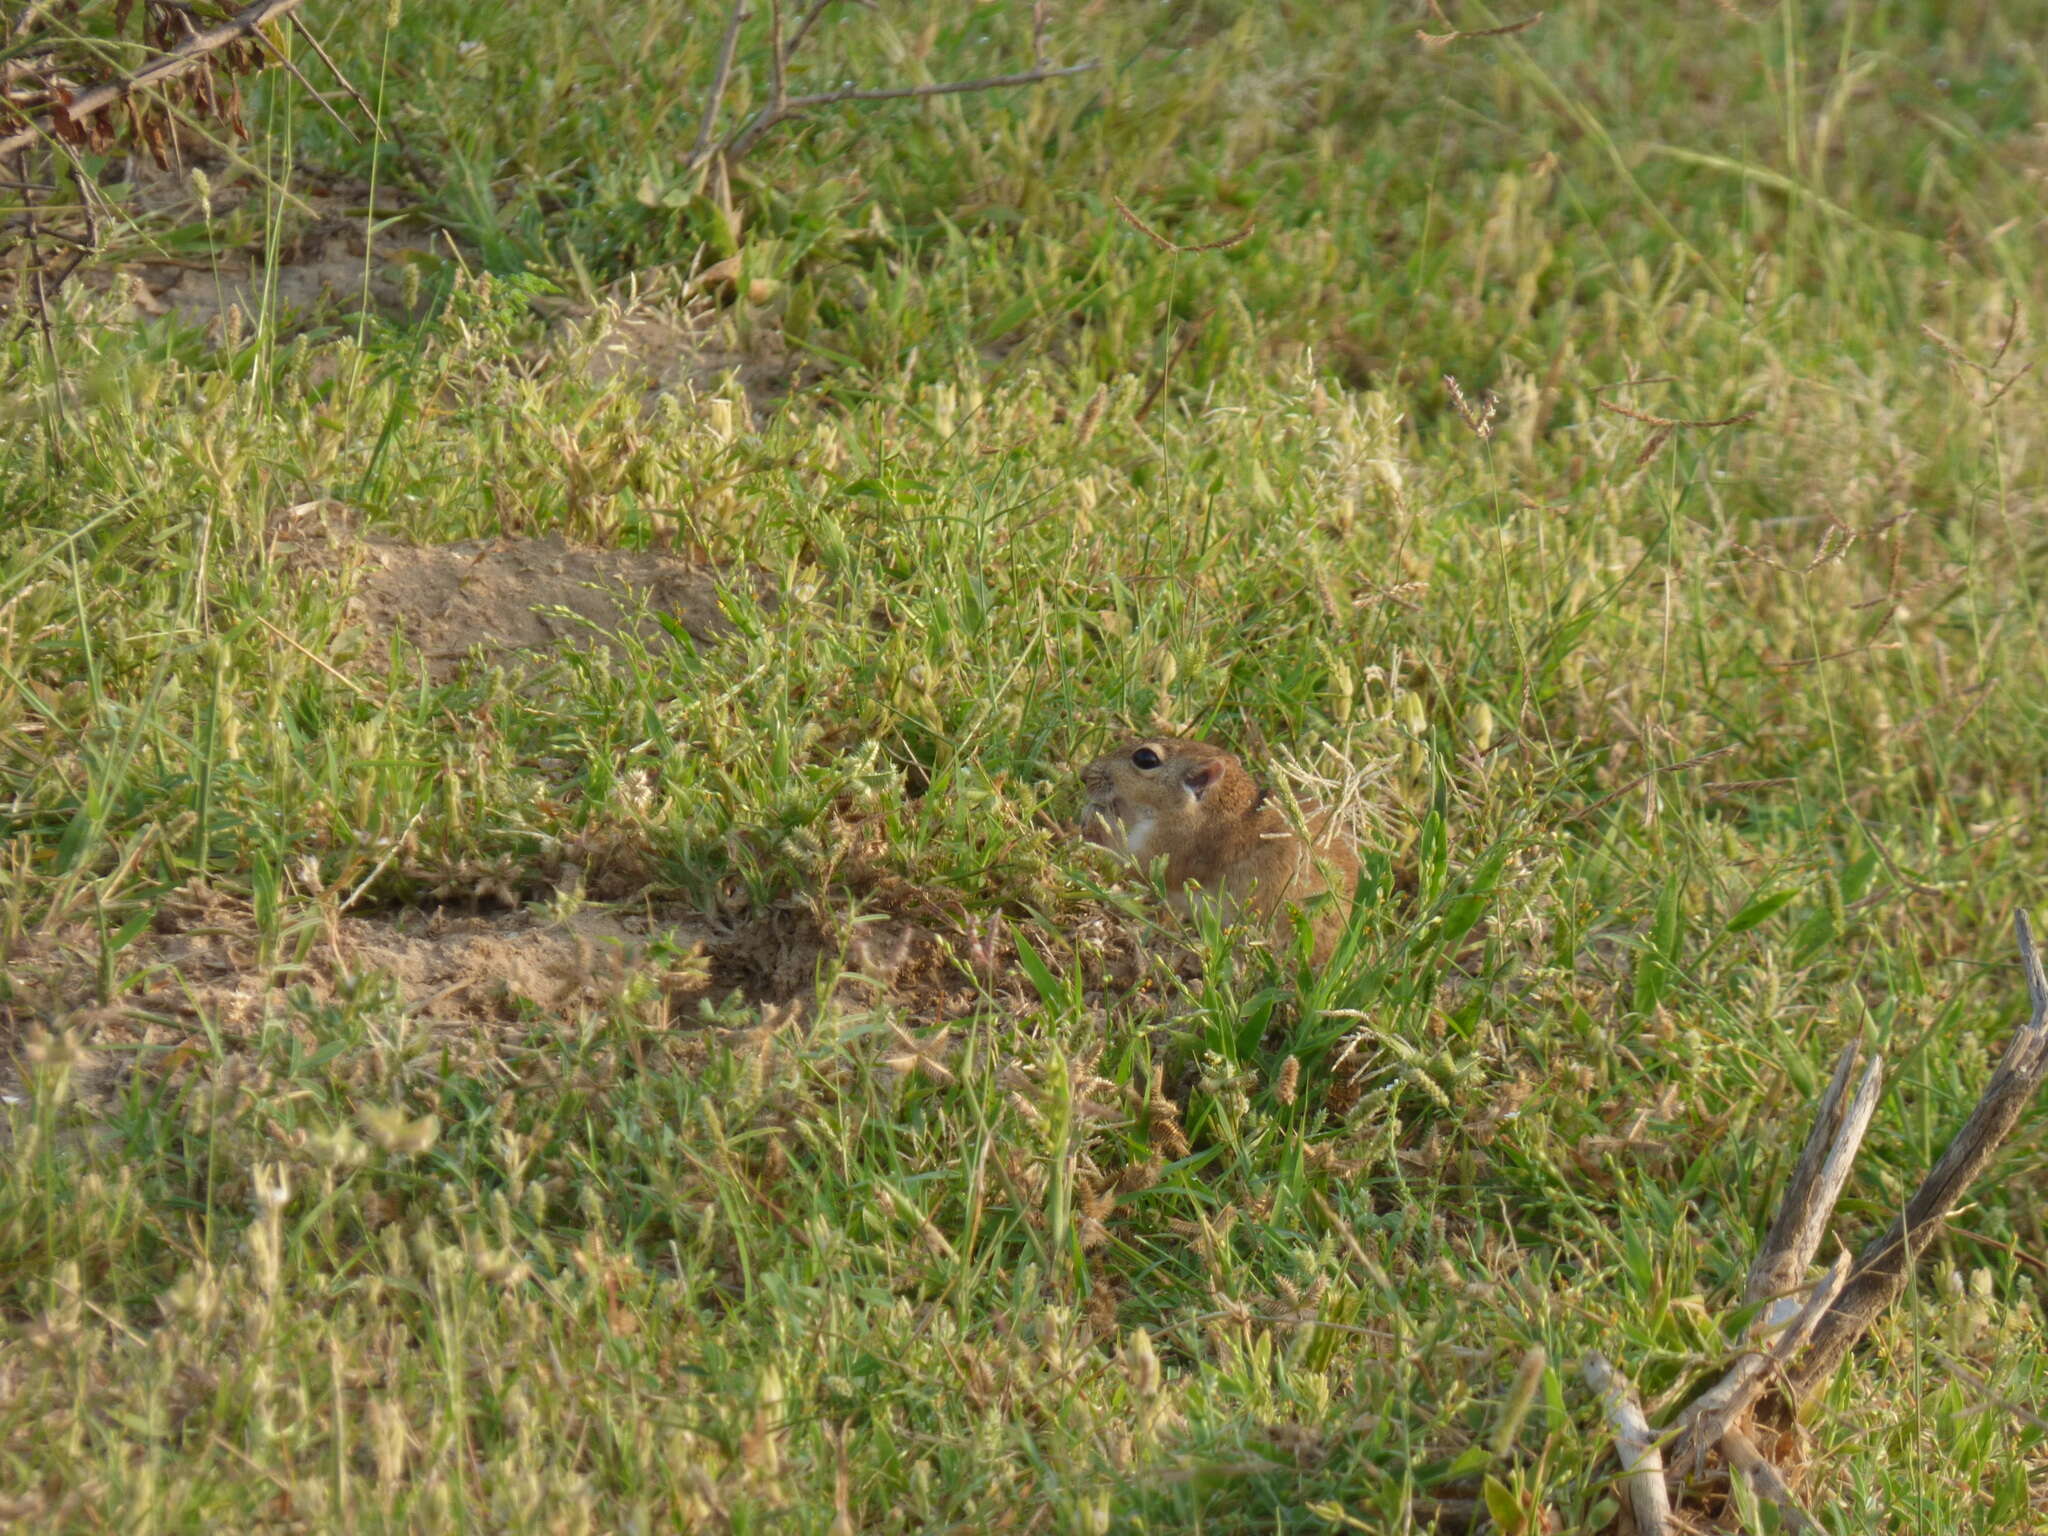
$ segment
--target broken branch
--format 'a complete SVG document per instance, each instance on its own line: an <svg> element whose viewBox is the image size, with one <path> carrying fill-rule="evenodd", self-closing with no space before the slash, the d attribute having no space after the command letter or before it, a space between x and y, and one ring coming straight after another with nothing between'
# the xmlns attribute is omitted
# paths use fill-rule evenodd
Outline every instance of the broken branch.
<svg viewBox="0 0 2048 1536"><path fill-rule="evenodd" d="M1697 1476L1708 1449L1722 1443L1738 1426L1777 1371L1785 1369L1839 1293L1847 1278L1849 1261L1846 1252L1816 1286L1768 1352L1753 1350L1745 1353L1717 1384L1692 1402L1681 1417L1682 1428L1674 1444L1670 1460L1673 1476Z"/></svg>
<svg viewBox="0 0 2048 1536"><path fill-rule="evenodd" d="M68 103L51 107L34 122L0 139L0 161L50 135L51 123L59 114L73 123L95 116L140 91L160 86L193 70L210 54L255 32L260 28L298 8L304 0L259 0L217 27L195 34L133 74L83 91Z"/></svg>
<svg viewBox="0 0 2048 1536"><path fill-rule="evenodd" d="M1844 1096L1862 1044L1854 1040L1843 1051L1784 1200L1744 1288L1745 1305L1784 1295L1803 1284L1877 1104L1881 1085L1882 1057L1873 1056L1845 1111ZM1760 1316L1752 1330L1770 1326Z"/></svg>
<svg viewBox="0 0 2048 1536"><path fill-rule="evenodd" d="M813 26L836 0L815 0L814 4L802 18L792 34L784 55L786 61L789 56L793 55Z"/></svg>
<svg viewBox="0 0 2048 1536"><path fill-rule="evenodd" d="M307 25L303 18L295 16L291 19L293 28L307 43L330 73L374 126L378 124L378 114L375 108L363 94L338 67L317 35Z"/></svg>
<svg viewBox="0 0 2048 1536"><path fill-rule="evenodd" d="M687 162L692 169L705 161L716 123L717 115L730 79L739 30L748 15L743 0L735 0L729 15L698 135Z"/></svg>
<svg viewBox="0 0 2048 1536"><path fill-rule="evenodd" d="M2013 1034L1986 1089L1965 1124L1889 1229L1860 1252L1848 1283L1818 1326L1806 1355L1789 1374L1795 1402L1811 1396L1907 1284L1914 1265L1965 1190L1981 1174L2018 1121L2048 1071L2048 980L2024 911L2015 915L2016 934L2030 997L2030 1019Z"/></svg>
<svg viewBox="0 0 2048 1536"><path fill-rule="evenodd" d="M740 159L764 133L783 122L814 109L843 102L869 102L923 98L984 91L1031 84L1090 71L1099 66L1093 60L1074 65L1034 69L1013 74L908 87L874 88L850 88L789 98L785 103L764 109L726 141L719 152L729 160Z"/></svg>
<svg viewBox="0 0 2048 1536"><path fill-rule="evenodd" d="M1623 1471L1623 1476L1639 1536L1667 1536L1671 1529L1671 1510L1663 1473L1663 1457L1630 1383L1601 1355L1593 1352L1583 1361L1580 1373L1601 1398Z"/></svg>
<svg viewBox="0 0 2048 1536"><path fill-rule="evenodd" d="M1741 1429L1731 1429L1721 1438L1720 1447L1737 1474L1743 1477L1758 1496L1777 1507L1788 1529L1806 1536L1827 1536L1824 1528L1805 1510L1781 1475Z"/></svg>
<svg viewBox="0 0 2048 1536"><path fill-rule="evenodd" d="M1786 1523L1786 1530L1796 1530L1802 1536L1828 1536L1820 1522L1808 1514L1778 1469L1767 1461L1753 1440L1738 1430L1730 1430L1720 1440L1720 1452L1759 1498L1774 1503Z"/></svg>

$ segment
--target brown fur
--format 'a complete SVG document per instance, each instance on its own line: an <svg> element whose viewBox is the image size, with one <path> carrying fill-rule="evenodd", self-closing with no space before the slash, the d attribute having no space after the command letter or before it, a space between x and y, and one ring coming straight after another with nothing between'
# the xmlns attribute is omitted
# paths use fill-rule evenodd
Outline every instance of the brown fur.
<svg viewBox="0 0 2048 1536"><path fill-rule="evenodd" d="M1148 866L1164 856L1166 888L1175 911L1186 917L1196 892L1222 902L1228 920L1258 919L1284 945L1292 935L1286 909L1330 890L1338 897L1315 913L1313 963L1326 962L1344 926L1359 867L1356 854L1325 812L1309 818L1310 844L1304 844L1277 806L1267 802L1236 756L1206 743L1167 737L1129 739L1081 771L1089 802L1082 816L1082 837ZM1156 768L1139 768L1133 756L1147 748L1161 760Z"/></svg>

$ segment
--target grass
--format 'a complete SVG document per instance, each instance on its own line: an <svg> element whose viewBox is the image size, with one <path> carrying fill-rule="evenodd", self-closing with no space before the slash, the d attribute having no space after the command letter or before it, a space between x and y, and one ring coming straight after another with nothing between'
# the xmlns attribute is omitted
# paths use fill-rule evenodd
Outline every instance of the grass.
<svg viewBox="0 0 2048 1536"><path fill-rule="evenodd" d="M1734 1353L1740 1285L1837 1049L1861 1031L1888 1059L1888 1090L1837 1225L1852 1247L1889 1217L1965 1115L2023 1004L2009 914L2037 900L2048 720L2042 400L2036 357L2048 95L2028 18L1906 1L1759 13L1561 5L1526 33L1423 50L1407 7L1061 7L1052 51L1103 68L1044 89L824 112L763 142L724 210L682 174L722 14L419 2L330 19L336 60L381 103L381 132L352 139L282 78L251 96L260 199L241 217L137 229L135 251L283 239L293 176L373 176L464 246L433 317L201 335L74 287L53 336L9 341L0 497L0 1006L25 1055L0 1190L0 1510L23 1529L1402 1531L1478 1495L1499 1530L1605 1529L1617 1503L1598 1407L1573 1366L1599 1348L1666 1411ZM303 961L351 892L380 920L427 903L437 872L491 869L556 916L559 864L603 846L638 871L623 909L803 913L835 935L814 993L677 1006L657 974L627 974L598 1007L515 1007L491 1027L451 1033L375 973L279 985L252 1014L166 1007L155 936L202 890L269 965ZM1809 1413L1802 1489L1829 1529L2044 1530L2041 1131L2033 1116L1890 1319ZM1366 794L1366 897L1338 961L1318 976L1199 933L1200 975L1109 986L1102 950L1159 930L1051 825L1076 809L1075 766L1116 729L1159 722L1353 781ZM730 594L728 640L428 682L407 656L348 651L338 593L280 553L284 509L331 497L375 532L428 542L507 533L692 549L769 574L777 601ZM547 316L738 249L759 292L724 313L717 345L808 360L809 383L766 411L600 383ZM828 20L811 79L913 80L1000 71L1028 52L1029 6ZM941 1021L874 971L860 923L913 916L957 948L992 944L976 1004ZM1183 246L1252 233L1224 251L1166 251L1119 218L1113 198Z"/></svg>

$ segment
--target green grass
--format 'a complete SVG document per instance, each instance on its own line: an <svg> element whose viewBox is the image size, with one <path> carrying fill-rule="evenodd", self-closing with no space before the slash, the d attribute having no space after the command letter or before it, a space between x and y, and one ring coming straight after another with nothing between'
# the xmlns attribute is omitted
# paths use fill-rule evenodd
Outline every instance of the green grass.
<svg viewBox="0 0 2048 1536"><path fill-rule="evenodd" d="M252 160L271 174L374 175L474 254L428 323L258 324L235 340L128 322L90 288L0 358L0 1017L30 1055L0 1190L0 1517L34 1530L1234 1530L1425 1529L1436 1502L1489 1490L1498 1528L1603 1529L1617 1504L1599 1409L1574 1367L1598 1348L1664 1413L1733 1357L1740 1287L1837 1050L1860 1030L1888 1059L1887 1092L1836 1226L1850 1247L1886 1222L1970 1108L2024 1002L2009 919L2039 898L2048 719L2042 383L2029 374L2048 299L2037 256L2048 164L2038 7L1955 20L1925 0L1765 12L1560 5L1530 32L1423 51L1407 6L1059 6L1052 52L1103 68L1041 89L828 111L765 140L736 182L740 231L684 173L722 13L416 2L330 19L335 57L383 111L357 143L281 79L251 96ZM192 880L249 914L264 965L302 953L358 886L385 913L425 900L431 871L494 866L539 900L566 854L604 846L640 870L630 907L917 918L961 950L1000 919L1000 973L946 1026L828 961L813 999L679 1011L653 977L625 977L609 1004L449 1036L379 977L275 989L256 1017L147 1017L149 925ZM1830 1530L2044 1530L2042 1121L2033 1115L1892 1315L1810 1412L1804 1493ZM1094 941L1153 930L1052 825L1077 807L1074 769L1114 730L1158 722L1355 773L1368 794L1367 898L1338 961L1311 978L1202 934L1203 979L1112 987ZM407 659L338 651L339 596L278 553L282 509L327 497L380 533L433 542L500 533L692 548L767 571L780 600L732 599L728 641L429 684ZM721 320L735 350L777 336L819 376L762 417L588 381L589 333L553 352L542 311L738 249L768 289ZM1028 54L1030 6L834 13L805 86L996 73ZM122 1009L140 1042L112 1102L69 1091ZM1184 245L1252 233L1227 251L1163 251L1116 215L1113 197ZM1488 437L1461 420L1443 375L1503 406ZM1745 420L1670 433L1605 405L1667 418ZM290 223L273 192L253 240Z"/></svg>

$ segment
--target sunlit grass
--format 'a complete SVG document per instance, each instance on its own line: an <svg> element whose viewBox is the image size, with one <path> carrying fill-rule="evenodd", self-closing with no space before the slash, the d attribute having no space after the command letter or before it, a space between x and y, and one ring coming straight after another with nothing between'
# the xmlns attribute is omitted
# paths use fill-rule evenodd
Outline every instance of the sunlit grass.
<svg viewBox="0 0 2048 1536"><path fill-rule="evenodd" d="M577 4L419 5L335 22L336 58L384 91L386 136L358 145L278 88L298 167L379 177L460 239L434 319L202 336L74 288L51 369L26 337L7 356L0 494L0 1015L24 1054L0 1185L0 1514L25 1528L1271 1530L1416 1529L1473 1497L1596 1530L1615 1510L1603 1426L1573 1364L1598 1347L1667 1408L1732 1355L1740 1280L1842 1041L1862 1030L1888 1058L1890 1087L1837 1224L1850 1245L1889 1217L1971 1105L2025 996L2006 939L2014 905L2036 902L2048 698L2040 385L2032 361L2048 100L2026 28L1922 6L1630 15L1575 3L1515 36L1423 50L1405 8L1066 7L1052 41L1103 70L1036 91L837 111L769 141L736 184L748 291L706 324L704 350L809 362L790 399L646 395L589 367L627 278L672 317L686 275L734 244L722 211L679 173L722 17ZM2039 1526L2043 1141L2030 1121L1920 1284L1813 1411L1805 1493L1830 1528L2011 1531ZM1158 723L1358 787L1367 860L1358 921L1325 974L1187 934L1203 965L1105 981L1158 917L1053 830L1076 806L1073 767L1115 730ZM729 638L431 681L347 631L340 591L297 556L287 509L331 500L362 528L419 541L553 533L758 567L774 598L731 585ZM814 991L690 1002L634 974L600 1007L511 1006L486 1029L446 1031L377 974L300 974L344 914L404 912L456 871L486 870L553 915L604 851L635 874L619 911L798 915L835 939ZM1022 5L939 24L847 8L815 65L836 79L956 78L1016 57L1031 29ZM212 925L279 981L252 1015L175 1011L153 970L158 928ZM860 941L865 918L915 921L955 948L978 1001L940 1021ZM1184 246L1253 233L1226 251L1164 251L1116 215L1114 197Z"/></svg>

